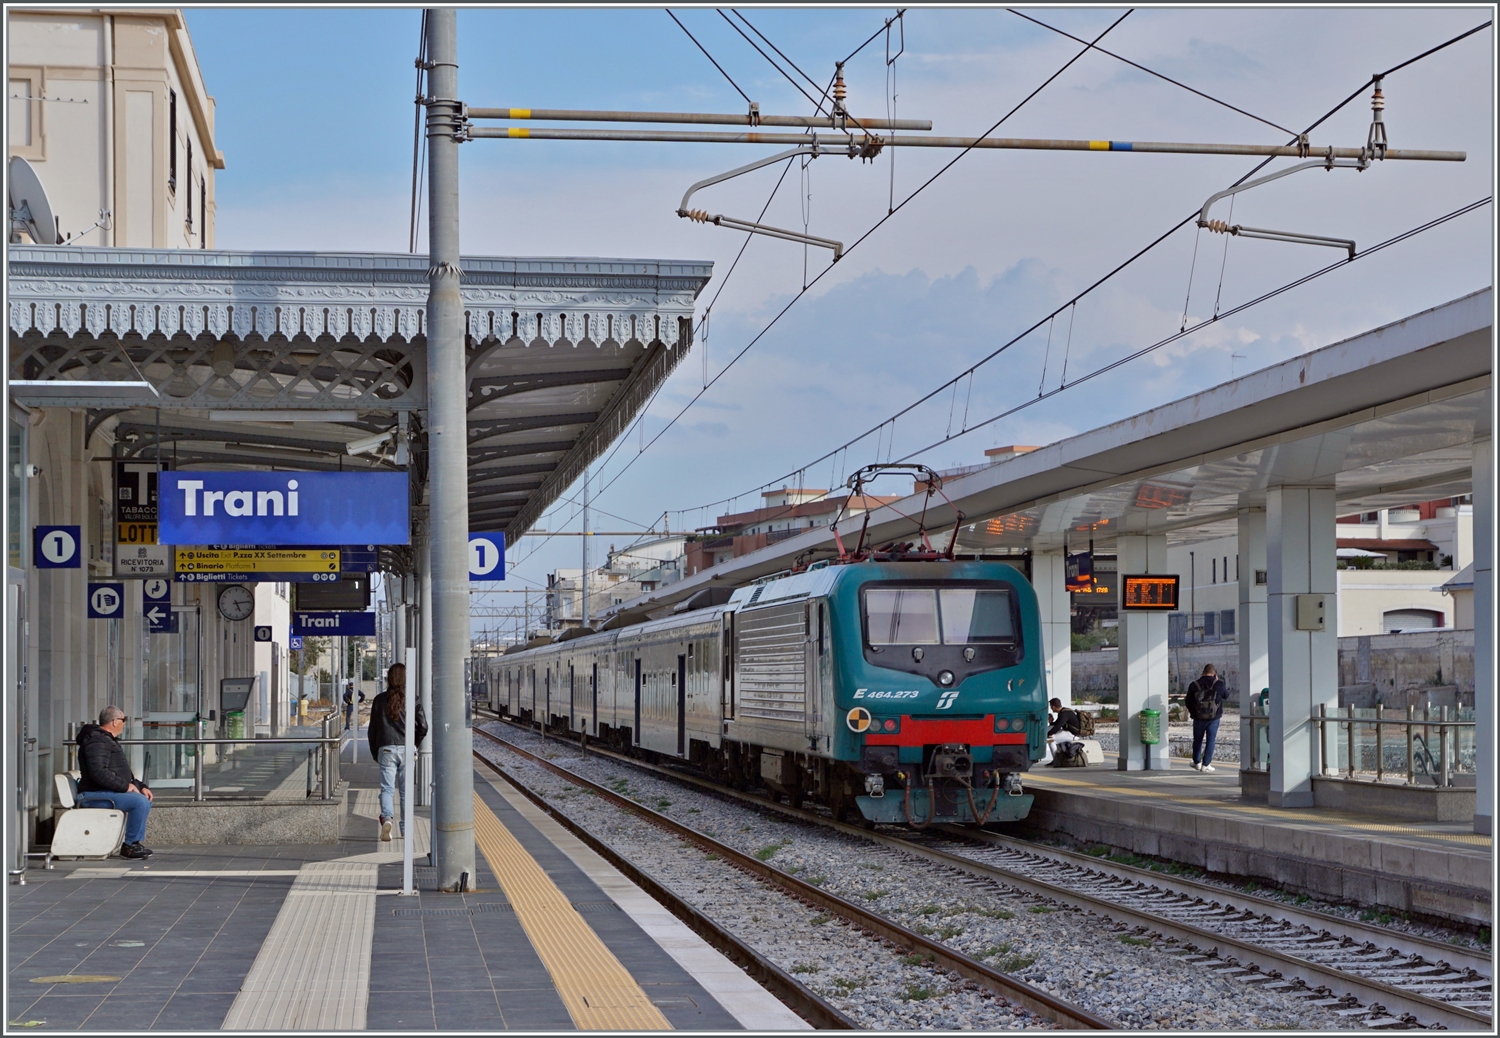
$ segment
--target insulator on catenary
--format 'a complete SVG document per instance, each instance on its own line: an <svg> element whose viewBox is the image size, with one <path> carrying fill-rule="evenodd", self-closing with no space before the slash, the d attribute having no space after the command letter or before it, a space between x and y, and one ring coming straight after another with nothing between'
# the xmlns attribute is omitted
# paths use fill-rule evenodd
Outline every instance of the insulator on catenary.
<svg viewBox="0 0 1500 1038"><path fill-rule="evenodd" d="M700 223L708 222L710 217L706 210L696 209L691 210L680 210L678 215Z"/></svg>
<svg viewBox="0 0 1500 1038"><path fill-rule="evenodd" d="M1232 233L1233 229L1226 221L1218 220L1210 220L1199 224L1203 227L1217 233Z"/></svg>

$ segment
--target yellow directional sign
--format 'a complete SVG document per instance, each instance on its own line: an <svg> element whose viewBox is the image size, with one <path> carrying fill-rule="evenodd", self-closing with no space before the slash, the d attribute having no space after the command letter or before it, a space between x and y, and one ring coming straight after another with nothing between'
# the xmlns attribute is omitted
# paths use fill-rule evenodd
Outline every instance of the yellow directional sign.
<svg viewBox="0 0 1500 1038"><path fill-rule="evenodd" d="M199 546L180 546L174 550L175 570L179 573L339 573L341 552L337 549L317 548L215 548Z"/></svg>

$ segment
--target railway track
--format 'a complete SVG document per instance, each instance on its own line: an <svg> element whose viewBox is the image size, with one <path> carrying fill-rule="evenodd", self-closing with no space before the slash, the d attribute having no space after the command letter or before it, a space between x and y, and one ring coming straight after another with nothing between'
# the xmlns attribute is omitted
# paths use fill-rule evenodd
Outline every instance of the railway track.
<svg viewBox="0 0 1500 1038"><path fill-rule="evenodd" d="M1173 877L979 831L945 828L898 836L840 823L824 816L726 788L690 774L591 746L588 752L772 812L906 851L963 873L972 882L998 882L1070 907L1092 912L1130 928L1162 935L1187 950L1183 962L1202 964L1240 982L1299 994L1369 1028L1432 1027L1493 1032L1490 959L1471 950L1178 877Z"/></svg>
<svg viewBox="0 0 1500 1038"><path fill-rule="evenodd" d="M1099 1030L1116 1029L1112 1022L1007 975L885 917L802 880L714 838L571 771L483 729L473 730L514 754L703 849L809 905L839 917L870 934L930 960L932 964L985 987L1014 1004L1068 1029ZM632 879L645 878L642 873L508 771L478 753L474 755L617 866L624 862ZM797 1002L787 1002L800 1013L807 999L814 999L836 1015L839 1011L725 932L737 946L765 964L764 976L777 986L789 981L801 990ZM642 885L668 908L686 920L679 908L703 916L655 882ZM778 997L786 997L778 986L771 987ZM854 1026L847 1022L836 1026Z"/></svg>

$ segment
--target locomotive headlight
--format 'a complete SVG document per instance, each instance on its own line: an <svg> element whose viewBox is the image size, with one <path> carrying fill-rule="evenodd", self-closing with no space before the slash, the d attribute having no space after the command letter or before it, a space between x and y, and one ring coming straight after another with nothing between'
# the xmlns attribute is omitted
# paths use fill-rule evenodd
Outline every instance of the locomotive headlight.
<svg viewBox="0 0 1500 1038"><path fill-rule="evenodd" d="M963 657L966 661L971 662L975 659L976 651L971 645L963 650Z"/></svg>
<svg viewBox="0 0 1500 1038"><path fill-rule="evenodd" d="M996 720L996 732L1003 732L1008 730L1010 726L1009 720L1004 718L1000 718Z"/></svg>
<svg viewBox="0 0 1500 1038"><path fill-rule="evenodd" d="M920 662L924 657L925 653L922 647L919 646L912 649L912 656L914 660Z"/></svg>
<svg viewBox="0 0 1500 1038"><path fill-rule="evenodd" d="M1021 731L1025 729L1026 723L1024 718L1016 718L1012 720L1012 726L1014 730Z"/></svg>
<svg viewBox="0 0 1500 1038"><path fill-rule="evenodd" d="M943 670L938 674L937 679L939 684L945 687L952 685L954 681L954 675L952 671L948 670Z"/></svg>

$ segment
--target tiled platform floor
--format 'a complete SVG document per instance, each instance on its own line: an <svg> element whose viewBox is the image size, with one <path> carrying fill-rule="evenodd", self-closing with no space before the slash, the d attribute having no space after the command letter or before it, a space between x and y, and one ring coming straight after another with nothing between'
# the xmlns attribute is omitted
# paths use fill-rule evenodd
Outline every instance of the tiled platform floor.
<svg viewBox="0 0 1500 1038"><path fill-rule="evenodd" d="M400 848L400 842L379 843L372 808L379 773L373 764L343 764L343 778L352 785L343 840L324 846L159 848L146 865L123 860L58 862L55 871L30 870L27 885L8 887L9 997L6 1014L13 1027L119 1032L137 1030L208 1030L222 1027L304 863L358 859ZM474 891L463 896L433 892L434 869L416 869L417 897L400 898L400 860L379 861L364 1024L368 1030L567 1030L576 1026L482 853ZM573 861L476 772L475 787L483 801L543 869L675 1029L736 1030L744 1025ZM64 975L79 982L38 981ZM416 850L426 851L423 824Z"/></svg>

